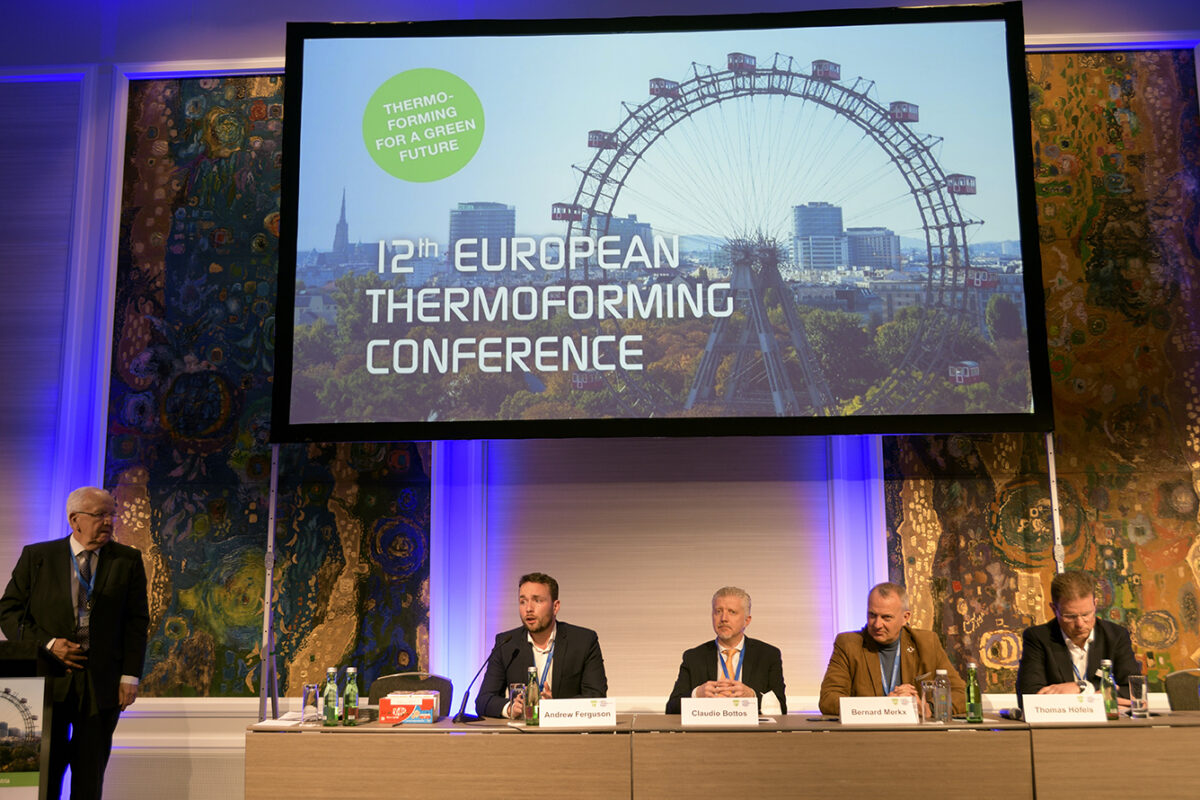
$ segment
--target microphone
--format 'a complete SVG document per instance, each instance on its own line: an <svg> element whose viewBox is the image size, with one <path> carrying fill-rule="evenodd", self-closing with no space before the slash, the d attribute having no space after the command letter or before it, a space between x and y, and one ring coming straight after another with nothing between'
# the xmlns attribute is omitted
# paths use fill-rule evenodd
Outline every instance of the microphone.
<svg viewBox="0 0 1200 800"><path fill-rule="evenodd" d="M1024 719L1022 708L1016 707L1018 708L1010 708L1000 709L998 713L1002 718L1014 721L1023 721Z"/></svg>
<svg viewBox="0 0 1200 800"><path fill-rule="evenodd" d="M458 713L452 719L452 723L456 723L471 721L478 721L480 717L473 715L466 714L465 711L471 688L479 678L487 664L490 658L490 654L484 661L464 692ZM513 638L513 634L509 634L494 647L499 647L505 645Z"/></svg>

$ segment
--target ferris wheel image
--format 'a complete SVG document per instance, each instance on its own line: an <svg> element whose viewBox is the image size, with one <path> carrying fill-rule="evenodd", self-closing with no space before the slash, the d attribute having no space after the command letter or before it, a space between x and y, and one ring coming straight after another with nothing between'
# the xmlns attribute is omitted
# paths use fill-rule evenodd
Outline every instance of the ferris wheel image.
<svg viewBox="0 0 1200 800"><path fill-rule="evenodd" d="M587 164L575 166L580 178L572 201L552 204L551 219L566 222L568 238L609 236L622 216L637 212L660 233L702 238L712 244L710 264L727 277L736 314L714 319L682 408L718 406L725 416L820 416L836 413L836 402L782 269L798 267L793 208L815 200L853 209L856 220L903 219L905 235L924 240L925 267L914 312L918 321L901 357L854 411L858 414L900 414L914 411L950 355L960 331L977 322L970 298L968 228L981 223L964 215L959 198L977 193L973 175L945 172L938 161L942 138L915 130L920 120L919 96L886 101L875 98L875 82L861 77L842 81L840 64L819 58L806 66L778 52L762 66L754 55L732 51L723 69L693 63L685 81L648 76L648 99L624 104L616 127L590 130L586 142L593 152ZM644 416L680 411L680 400L642 374L623 372L603 376L626 410Z"/></svg>
<svg viewBox="0 0 1200 800"><path fill-rule="evenodd" d="M8 686L4 686L0 691L0 701L5 701L15 709L21 718L19 738L23 741L34 741L40 738L41 734L38 715L34 714L29 702L22 694Z"/></svg>

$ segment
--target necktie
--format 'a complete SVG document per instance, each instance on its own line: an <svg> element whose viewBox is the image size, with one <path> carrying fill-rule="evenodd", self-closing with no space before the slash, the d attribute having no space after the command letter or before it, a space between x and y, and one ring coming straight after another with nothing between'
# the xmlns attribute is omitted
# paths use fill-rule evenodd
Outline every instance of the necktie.
<svg viewBox="0 0 1200 800"><path fill-rule="evenodd" d="M723 649L722 653L724 657L726 674L728 678L733 679L735 678L734 665L734 657L737 651L734 649Z"/></svg>
<svg viewBox="0 0 1200 800"><path fill-rule="evenodd" d="M88 606L88 590L86 583L91 580L92 573L91 552L84 550L78 556L80 580L77 595L77 599L79 618L78 636L80 645L86 650L90 643L90 610Z"/></svg>

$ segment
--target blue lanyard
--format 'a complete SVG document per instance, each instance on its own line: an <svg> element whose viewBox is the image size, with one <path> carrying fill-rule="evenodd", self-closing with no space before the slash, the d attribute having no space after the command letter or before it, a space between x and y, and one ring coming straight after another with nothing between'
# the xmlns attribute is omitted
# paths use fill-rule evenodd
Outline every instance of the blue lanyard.
<svg viewBox="0 0 1200 800"><path fill-rule="evenodd" d="M540 678L538 687L540 692L544 690L545 685L548 673L553 659L556 642L552 642L551 647L548 653L546 661Z"/></svg>
<svg viewBox="0 0 1200 800"><path fill-rule="evenodd" d="M740 681L740 677L745 654L744 644L739 653L739 657L733 680ZM720 645L719 640L715 640L718 650L719 660L723 672L726 679L730 679L728 668L723 657L720 656Z"/></svg>
<svg viewBox="0 0 1200 800"><path fill-rule="evenodd" d="M88 609L90 609L91 601L98 570L93 569L90 581L84 580L81 573L77 556L73 555L71 559L73 565L78 579L81 586L85 588L88 604ZM89 559L91 558L89 552Z"/></svg>
<svg viewBox="0 0 1200 800"><path fill-rule="evenodd" d="M897 651L893 660L892 671L890 678L890 683L887 675L883 673L882 660L881 663L881 674L883 685L885 695L890 695L895 689L899 682L900 676L900 668L901 654L898 647Z"/></svg>

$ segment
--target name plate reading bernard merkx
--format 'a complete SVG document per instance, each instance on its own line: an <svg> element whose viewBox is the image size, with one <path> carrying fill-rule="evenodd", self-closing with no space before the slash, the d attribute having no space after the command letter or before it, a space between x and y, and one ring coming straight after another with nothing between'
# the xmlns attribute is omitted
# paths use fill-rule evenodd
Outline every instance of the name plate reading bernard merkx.
<svg viewBox="0 0 1200 800"><path fill-rule="evenodd" d="M912 725L919 724L914 698L910 696L899 696L895 697L840 697L840 722L844 725Z"/></svg>

